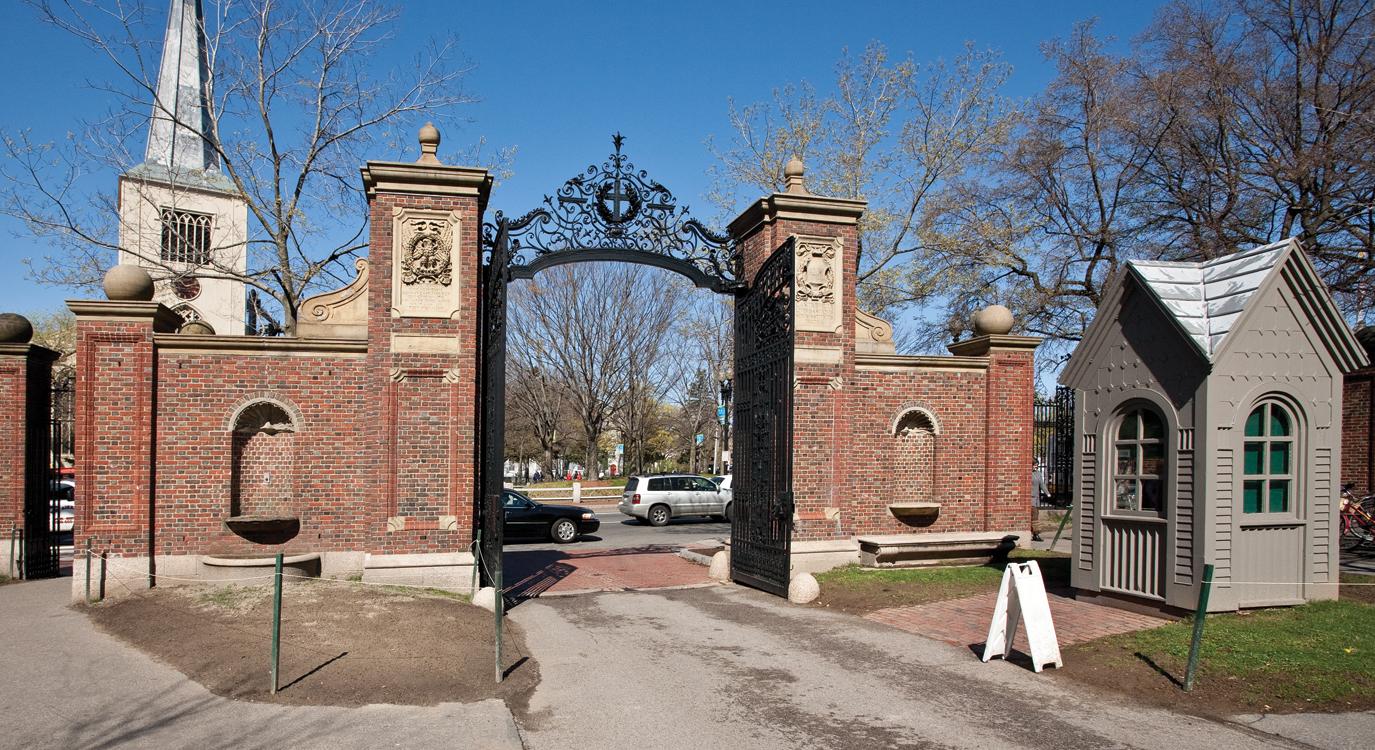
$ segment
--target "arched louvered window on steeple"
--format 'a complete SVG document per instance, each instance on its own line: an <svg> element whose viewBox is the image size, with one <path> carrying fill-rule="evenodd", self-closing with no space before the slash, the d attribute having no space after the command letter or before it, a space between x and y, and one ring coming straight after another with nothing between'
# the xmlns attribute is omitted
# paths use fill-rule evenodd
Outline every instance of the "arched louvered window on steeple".
<svg viewBox="0 0 1375 750"><path fill-rule="evenodd" d="M161 211L161 261L198 266L209 265L211 258L211 238L213 219L211 215L164 207Z"/></svg>

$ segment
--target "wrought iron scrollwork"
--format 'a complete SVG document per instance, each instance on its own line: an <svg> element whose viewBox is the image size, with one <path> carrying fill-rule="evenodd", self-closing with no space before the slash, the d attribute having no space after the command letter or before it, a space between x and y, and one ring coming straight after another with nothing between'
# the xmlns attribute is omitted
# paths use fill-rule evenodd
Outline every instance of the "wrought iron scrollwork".
<svg viewBox="0 0 1375 750"><path fill-rule="evenodd" d="M728 236L716 232L692 217L667 188L637 168L622 154L623 135L613 135L614 152L601 165L593 164L563 184L554 195L545 196L543 205L513 220L498 211L494 222L483 224L482 237L485 251L495 250L498 227L505 222L512 270L517 273L544 258L571 253L591 253L598 259L633 259L640 254L662 261L656 264L685 273L697 283L723 292L738 289L738 252Z"/></svg>

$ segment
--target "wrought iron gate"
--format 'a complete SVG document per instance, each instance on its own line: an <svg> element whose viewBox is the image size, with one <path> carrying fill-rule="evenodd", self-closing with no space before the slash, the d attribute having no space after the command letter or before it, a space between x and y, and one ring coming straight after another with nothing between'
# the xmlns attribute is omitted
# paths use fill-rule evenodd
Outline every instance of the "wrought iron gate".
<svg viewBox="0 0 1375 750"><path fill-rule="evenodd" d="M483 584L495 588L496 658L496 678L499 683L504 675L501 653L504 601L503 597L502 562L504 511L502 500L503 491L506 340L506 300L510 261L509 240L506 221L497 224L495 239L490 248L480 293L482 301L479 322L481 329L481 402L478 448L480 498L477 504L479 533L478 562Z"/></svg>
<svg viewBox="0 0 1375 750"><path fill-rule="evenodd" d="M480 318L482 329L481 391L480 489L479 518L483 578L485 585L500 586L501 558L504 512L502 505L504 457L505 375L506 341L506 288L509 281L509 245L505 221L498 224L496 240L489 253L482 286L482 308Z"/></svg>
<svg viewBox="0 0 1375 750"><path fill-rule="evenodd" d="M24 527L20 570L22 577L29 579L48 578L60 575L61 555L60 545L64 534L59 529L60 518L56 477L52 462L53 414L50 384L37 377L36 368L30 367L32 381L26 395L27 403L25 473ZM42 375L48 376L48 369L41 368Z"/></svg>
<svg viewBox="0 0 1375 750"><path fill-rule="evenodd" d="M787 596L793 515L791 422L792 418L794 323L794 257L789 246L776 251L760 270L752 285L738 294L735 319L735 406L734 499L732 507L731 575L735 581L781 596Z"/></svg>
<svg viewBox="0 0 1375 750"><path fill-rule="evenodd" d="M1074 465L1073 435L1074 429L1074 388L1060 386L1052 398L1046 399L1038 396L1034 406L1034 427L1033 450L1037 469L1043 482L1045 497L1038 494L1035 499L1038 505L1064 506L1070 502L1073 491Z"/></svg>
<svg viewBox="0 0 1375 750"><path fill-rule="evenodd" d="M622 151L624 138L618 133L612 139L614 151L601 165L593 164L544 198L542 206L509 221L500 210L482 229L482 246L489 254L482 290L482 414L478 444L481 485L478 513L483 581L500 586L501 545L506 286L511 279L531 278L540 270L562 263L581 261L625 261L651 265L680 273L699 287L736 295L735 429L732 575L735 580L786 597L793 510L791 487L791 435L794 263L790 249L779 250L758 273L754 286L748 290L738 277L740 257L729 237L712 231L692 217L667 188L634 166Z"/></svg>

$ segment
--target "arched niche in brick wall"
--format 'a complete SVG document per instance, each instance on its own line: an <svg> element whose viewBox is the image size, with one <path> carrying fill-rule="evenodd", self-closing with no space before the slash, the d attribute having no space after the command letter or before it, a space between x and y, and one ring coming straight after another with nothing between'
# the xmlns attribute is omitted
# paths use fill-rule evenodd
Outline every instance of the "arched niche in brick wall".
<svg viewBox="0 0 1375 750"><path fill-rule="evenodd" d="M229 516L225 524L236 533L251 541L267 544L281 543L294 536L299 529L299 514L294 491L299 420L285 404L265 399L253 401L241 407L232 420L231 437L231 483Z"/></svg>
<svg viewBox="0 0 1375 750"><path fill-rule="evenodd" d="M939 421L929 409L921 406L907 406L902 409L892 423L893 456L888 498L893 502L906 503L923 503L940 502L933 495L935 472L936 445L940 431Z"/></svg>

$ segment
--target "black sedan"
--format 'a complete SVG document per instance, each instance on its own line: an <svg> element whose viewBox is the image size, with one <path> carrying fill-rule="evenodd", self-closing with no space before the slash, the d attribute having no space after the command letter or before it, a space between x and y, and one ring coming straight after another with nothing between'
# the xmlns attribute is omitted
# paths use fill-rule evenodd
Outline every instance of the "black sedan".
<svg viewBox="0 0 1375 750"><path fill-rule="evenodd" d="M578 540L581 535L596 532L599 528L600 522L592 511L579 507L541 504L513 490L504 490L503 495L504 514L504 537L509 540L522 539L550 539L559 543L569 543Z"/></svg>

